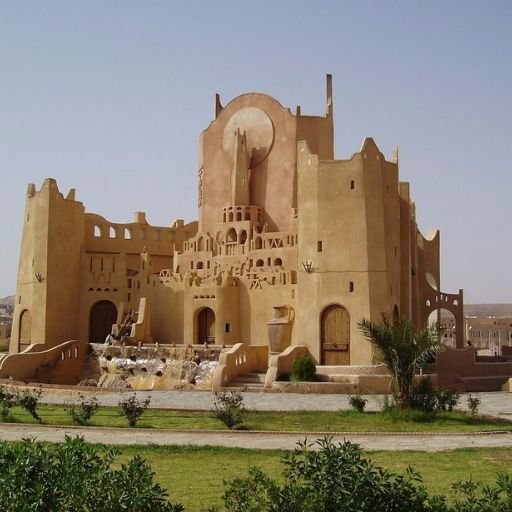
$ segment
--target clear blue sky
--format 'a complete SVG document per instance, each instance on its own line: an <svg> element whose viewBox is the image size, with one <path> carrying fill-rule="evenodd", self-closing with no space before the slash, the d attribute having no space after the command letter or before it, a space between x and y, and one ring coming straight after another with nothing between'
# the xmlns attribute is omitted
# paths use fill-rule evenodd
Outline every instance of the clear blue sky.
<svg viewBox="0 0 512 512"><path fill-rule="evenodd" d="M372 136L388 158L394 145L400 146L400 179L411 182L421 230L442 229L442 287L446 292L464 288L466 302L512 302L511 281L512 160L510 150L512 130L512 2L508 1L264 1L120 1L0 0L0 217L2 221L0 257L0 296L14 293L26 186L31 181L39 187L45 177L55 177L64 193L73 186L87 210L101 214L115 222L132 221L134 210L146 211L150 224L169 225L175 218L197 219L198 135L212 119L215 92L226 102L243 92L267 92L291 109L300 103L303 114L324 114L325 73L333 73L337 158L345 158L359 149L364 136Z"/></svg>

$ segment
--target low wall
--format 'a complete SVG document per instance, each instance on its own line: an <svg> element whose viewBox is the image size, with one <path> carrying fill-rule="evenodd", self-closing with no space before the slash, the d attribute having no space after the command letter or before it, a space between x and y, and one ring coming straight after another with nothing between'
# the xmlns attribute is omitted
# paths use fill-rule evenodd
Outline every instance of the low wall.
<svg viewBox="0 0 512 512"><path fill-rule="evenodd" d="M31 346L23 353L11 354L2 359L0 366L0 378L10 379L20 381L32 381L45 383L68 384L74 384L78 383L82 366L86 358L88 350L88 343L84 341L72 340L43 351L36 351L37 345Z"/></svg>
<svg viewBox="0 0 512 512"><path fill-rule="evenodd" d="M268 346L256 346L239 343L224 351L220 354L219 361L219 365L213 374L212 390L217 391L229 386L232 381L241 374L255 372L265 372L268 366Z"/></svg>
<svg viewBox="0 0 512 512"><path fill-rule="evenodd" d="M295 345L287 348L282 353L271 356L266 374L264 388L271 388L276 381L283 376L292 372L293 363L299 356L310 355L306 345Z"/></svg>
<svg viewBox="0 0 512 512"><path fill-rule="evenodd" d="M471 346L461 349L447 348L437 355L435 364L431 365L428 370L438 374L438 382L441 387L445 387L457 389L468 392L473 391L499 391L512 375L512 361L499 361L491 360L485 363L485 358L477 357L475 348Z"/></svg>

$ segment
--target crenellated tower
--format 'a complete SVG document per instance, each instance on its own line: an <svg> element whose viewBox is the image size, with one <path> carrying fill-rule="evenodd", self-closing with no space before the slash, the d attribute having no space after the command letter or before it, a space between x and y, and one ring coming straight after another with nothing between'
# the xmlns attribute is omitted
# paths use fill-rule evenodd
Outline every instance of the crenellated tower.
<svg viewBox="0 0 512 512"><path fill-rule="evenodd" d="M10 349L11 353L22 351L29 346L38 343L43 343L47 348L77 337L80 307L80 267L84 233L84 208L81 202L75 201L75 192L72 188L65 198L59 191L55 179L47 178L38 192L33 183L28 186L19 266L15 308Z"/></svg>

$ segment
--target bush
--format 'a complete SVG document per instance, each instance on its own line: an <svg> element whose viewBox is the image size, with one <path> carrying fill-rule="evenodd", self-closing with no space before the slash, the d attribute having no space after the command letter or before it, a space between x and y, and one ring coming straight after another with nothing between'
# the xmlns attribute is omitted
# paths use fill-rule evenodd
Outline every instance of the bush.
<svg viewBox="0 0 512 512"><path fill-rule="evenodd" d="M237 427L243 424L244 414L246 410L243 404L243 397L242 393L234 391L229 392L214 392L214 416L230 429Z"/></svg>
<svg viewBox="0 0 512 512"><path fill-rule="evenodd" d="M4 386L0 386L0 415L3 421L6 421L9 417L10 413L10 409L16 405L16 397L14 392L9 388Z"/></svg>
<svg viewBox="0 0 512 512"><path fill-rule="evenodd" d="M43 391L39 388L35 389L24 389L16 394L16 405L18 405L25 409L34 419L40 423L43 421L37 413L37 407Z"/></svg>
<svg viewBox="0 0 512 512"><path fill-rule="evenodd" d="M149 396L144 400L138 400L136 394L126 398L119 401L118 406L121 410L119 414L126 417L128 421L130 427L135 427L139 419L147 408L148 408L150 403L151 397Z"/></svg>
<svg viewBox="0 0 512 512"><path fill-rule="evenodd" d="M452 411L459 399L460 394L453 390L438 388L435 389L430 378L422 378L414 387L412 392L409 397L408 404L409 408L417 409L423 412L428 416L434 417L439 412Z"/></svg>
<svg viewBox="0 0 512 512"><path fill-rule="evenodd" d="M470 394L467 399L467 402L468 408L472 416L475 416L478 412L479 407L481 403L481 401L478 397L474 397Z"/></svg>
<svg viewBox="0 0 512 512"><path fill-rule="evenodd" d="M293 363L291 376L291 380L296 381L314 381L316 372L316 366L312 359L307 355L303 355L298 357L297 357Z"/></svg>
<svg viewBox="0 0 512 512"><path fill-rule="evenodd" d="M364 458L360 447L347 441L336 445L328 438L316 441L318 451L305 441L298 443L296 450L284 457L284 478L279 481L274 480L257 468L251 468L247 475L225 483L225 491L223 497L225 508L228 512L327 512L347 511L368 512L509 512L512 501L512 475L498 474L495 485L484 486L471 481L454 483L455 499L449 503L445 496L430 495L423 486L421 476L409 467L404 475L398 475L384 469L368 459Z"/></svg>
<svg viewBox="0 0 512 512"><path fill-rule="evenodd" d="M285 456L283 460L285 467L284 473L285 481L282 485L267 476L260 470L253 468L246 477L239 478L227 483L223 498L227 512L318 512L355 511L359 512L410 511L420 512L427 511L427 494L421 483L420 477L410 469L405 476L399 476L381 468L371 461L362 457L361 447L347 441L342 444L335 445L329 437L315 442L319 450L312 450L313 445L301 441L293 453Z"/></svg>
<svg viewBox="0 0 512 512"><path fill-rule="evenodd" d="M121 452L104 447L100 448L86 443L79 437L73 439L67 436L64 443L55 444L37 443L31 439L18 443L0 442L0 511L5 512L87 511L120 512L124 511L137 512L182 512L185 508L180 504L173 504L168 501L168 494L155 480L155 474L142 458L136 456L123 465L117 461Z"/></svg>
<svg viewBox="0 0 512 512"><path fill-rule="evenodd" d="M74 423L83 426L88 424L91 419L96 413L99 407L98 400L95 396L88 399L81 394L79 396L80 400L78 404L66 404L65 409L67 413L72 419Z"/></svg>
<svg viewBox="0 0 512 512"><path fill-rule="evenodd" d="M349 395L349 398L348 396L350 406L356 411L360 413L364 412L367 403L367 399L365 399L360 395Z"/></svg>

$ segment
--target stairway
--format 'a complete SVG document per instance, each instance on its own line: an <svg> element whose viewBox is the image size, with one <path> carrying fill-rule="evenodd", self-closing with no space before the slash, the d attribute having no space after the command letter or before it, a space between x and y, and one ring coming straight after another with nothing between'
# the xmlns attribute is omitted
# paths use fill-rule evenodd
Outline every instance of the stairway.
<svg viewBox="0 0 512 512"><path fill-rule="evenodd" d="M231 389L242 389L245 391L264 391L265 373L260 373L252 372L250 373L245 373L241 374L230 382L229 387Z"/></svg>

